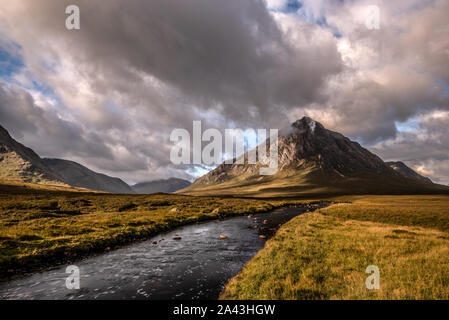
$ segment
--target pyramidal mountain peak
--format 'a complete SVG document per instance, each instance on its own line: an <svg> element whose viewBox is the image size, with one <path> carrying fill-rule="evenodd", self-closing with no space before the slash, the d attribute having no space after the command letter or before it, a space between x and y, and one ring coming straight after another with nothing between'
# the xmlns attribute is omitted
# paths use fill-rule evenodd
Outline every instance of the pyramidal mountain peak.
<svg viewBox="0 0 449 320"><path fill-rule="evenodd" d="M309 117L305 116L304 117L296 121L291 125L292 127L300 129L307 128L313 133L314 133L317 126L319 129L323 129L324 128L322 124L316 121Z"/></svg>
<svg viewBox="0 0 449 320"><path fill-rule="evenodd" d="M320 169L324 171L336 173L343 176L358 172L382 173L395 176L397 174L377 156L360 146L360 144L351 140L343 135L339 133L328 130L320 123L308 117L304 117L292 124L287 134L281 134L279 138L279 165L282 170L288 168L293 168L297 169L306 166L312 166Z"/></svg>
<svg viewBox="0 0 449 320"><path fill-rule="evenodd" d="M239 194L245 194L252 195L261 194L265 195L290 194L294 195L323 193L334 194L391 193L411 193L432 192L441 187L432 183L428 178L418 179L409 172L415 172L407 166L407 170L396 170L386 163L379 157L363 147L357 142L353 141L341 134L327 129L320 123L306 116L294 122L289 127L280 130L278 140L278 172L272 176L260 176L259 169L263 164L221 164L215 169L198 179L189 187L183 190L182 193ZM247 152L243 157L247 158L248 152L254 152L255 148Z"/></svg>
<svg viewBox="0 0 449 320"><path fill-rule="evenodd" d="M310 131L310 133L314 134L316 129L320 130L324 129L323 125L320 123L309 117L305 116L300 119L297 120L291 124L279 130L279 135L285 137L290 135L296 131Z"/></svg>

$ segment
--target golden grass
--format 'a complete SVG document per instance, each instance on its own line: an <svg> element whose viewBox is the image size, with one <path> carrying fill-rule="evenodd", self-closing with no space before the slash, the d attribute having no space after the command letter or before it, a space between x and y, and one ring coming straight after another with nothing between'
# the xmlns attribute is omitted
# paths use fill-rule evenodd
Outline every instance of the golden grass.
<svg viewBox="0 0 449 320"><path fill-rule="evenodd" d="M78 188L55 182L41 183L32 183L19 181L15 180L3 179L0 178L0 194L25 194L30 193L34 194L39 193L43 193L47 194L52 193L62 193L66 192L70 193L74 192L93 193L103 193L105 192L91 190L82 188Z"/></svg>
<svg viewBox="0 0 449 320"><path fill-rule="evenodd" d="M413 226L420 226L428 228L432 228L444 231L449 231L449 196L445 195L427 195L423 196L349 196L334 198L334 200L342 202L351 202L351 204L344 204L330 207L321 211L326 214L330 214L343 219L349 219L387 223L396 225Z"/></svg>
<svg viewBox="0 0 449 320"><path fill-rule="evenodd" d="M268 241L265 248L256 255L237 277L231 280L222 295L223 299L449 299L449 236L447 227L449 219L449 196L361 196L338 198L338 200L351 200L353 204L340 204L331 206L314 213L310 213L297 217L282 227L273 239ZM365 283L366 276L365 271L368 265L377 265L380 270L380 290L367 290Z"/></svg>
<svg viewBox="0 0 449 320"><path fill-rule="evenodd" d="M302 201L262 201L251 199L228 199L208 197L201 198L177 195L117 195L102 193L82 193L64 188L35 186L31 184L0 184L0 278L36 268L78 258L84 255L98 252L134 241L146 239L153 235L185 224L243 214L264 212L290 204L300 203Z"/></svg>
<svg viewBox="0 0 449 320"><path fill-rule="evenodd" d="M449 196L344 196L326 200L349 203L338 203L314 213L307 213L285 224L237 277L231 280L221 298L229 299L449 299ZM135 241L146 239L157 233L185 224L242 214L264 212L281 206L311 202L306 200L265 200L174 195L114 195L54 186L42 186L20 183L0 183L0 277L5 277L65 261L75 260L85 255L99 252ZM365 288L365 270L368 265L377 265L380 269L381 289L372 291Z"/></svg>

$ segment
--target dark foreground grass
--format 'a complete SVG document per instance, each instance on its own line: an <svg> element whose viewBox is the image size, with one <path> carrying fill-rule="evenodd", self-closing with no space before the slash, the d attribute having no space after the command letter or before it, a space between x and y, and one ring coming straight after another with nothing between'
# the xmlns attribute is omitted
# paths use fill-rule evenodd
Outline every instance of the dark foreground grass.
<svg viewBox="0 0 449 320"><path fill-rule="evenodd" d="M33 185L8 184L2 183L0 187L0 277L3 278L53 265L62 262L75 260L86 255L105 251L121 245L148 238L158 233L169 230L178 226L213 219L218 219L235 215L264 212L286 205L300 203L300 201L263 201L248 199L222 198L206 197L202 198L176 195L116 195L101 193L74 192L65 188L52 187L48 190L40 186L34 190Z"/></svg>
<svg viewBox="0 0 449 320"><path fill-rule="evenodd" d="M222 295L223 299L449 299L449 196L358 196L337 198L340 200L350 200L353 204L337 204L313 213L309 213L295 218L282 227L278 232L242 271L239 275L230 281ZM365 272L368 265L377 265L380 270L380 290L370 290L366 288L365 281L368 276Z"/></svg>

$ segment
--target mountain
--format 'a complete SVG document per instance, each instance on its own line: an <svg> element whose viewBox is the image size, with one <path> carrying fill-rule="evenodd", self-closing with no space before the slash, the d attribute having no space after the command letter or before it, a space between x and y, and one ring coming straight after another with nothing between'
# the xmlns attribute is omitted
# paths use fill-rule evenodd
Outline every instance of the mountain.
<svg viewBox="0 0 449 320"><path fill-rule="evenodd" d="M429 183L432 183L431 179L430 179L419 174L409 167L404 163L400 161L396 161L398 162L386 162L387 166L388 165L394 170L403 176L406 177Z"/></svg>
<svg viewBox="0 0 449 320"><path fill-rule="evenodd" d="M31 183L37 183L51 185L67 186L67 185L60 176L47 167L41 158L31 149L26 147L15 140L11 137L7 130L0 126L0 179L5 180L12 180Z"/></svg>
<svg viewBox="0 0 449 320"><path fill-rule="evenodd" d="M158 192L165 193L172 193L190 186L191 184L189 181L181 179L175 178L171 178L166 180L158 180L140 183L137 184L131 187L136 193L141 194L147 194L160 193Z"/></svg>
<svg viewBox="0 0 449 320"><path fill-rule="evenodd" d="M43 159L43 161L47 167L58 174L66 182L71 186L84 188L92 190L108 192L118 194L131 194L135 193L133 189L121 179L108 176L107 175L95 172L73 161L57 159Z"/></svg>
<svg viewBox="0 0 449 320"><path fill-rule="evenodd" d="M136 193L126 183L117 178L112 178L106 175L95 172L75 162L57 159L43 159L31 149L23 145L12 138L6 129L0 126L0 179L20 182L69 187L69 186L114 193Z"/></svg>
<svg viewBox="0 0 449 320"><path fill-rule="evenodd" d="M252 165L246 164L221 164L214 170L196 180L191 186L181 192L196 195L212 194L258 196L278 196L338 194L390 194L447 192L449 188L437 185L430 182L408 177L394 170L380 158L363 147L358 143L351 140L339 133L328 130L321 124L308 117L304 117L287 128L279 131L278 164L279 168L276 174L269 176L261 176L258 169L263 165L259 163ZM247 159L248 153L243 156Z"/></svg>

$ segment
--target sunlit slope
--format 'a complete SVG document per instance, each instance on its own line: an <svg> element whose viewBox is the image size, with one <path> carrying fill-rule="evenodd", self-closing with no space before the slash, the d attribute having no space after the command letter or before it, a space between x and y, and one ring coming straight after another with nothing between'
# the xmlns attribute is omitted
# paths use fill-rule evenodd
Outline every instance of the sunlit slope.
<svg viewBox="0 0 449 320"><path fill-rule="evenodd" d="M24 182L37 183L52 185L68 186L61 177L46 166L41 158L31 149L26 147L12 138L6 129L0 126L0 179L5 180L12 180Z"/></svg>
<svg viewBox="0 0 449 320"><path fill-rule="evenodd" d="M7 196L7 195L24 194L48 194L48 197L58 193L103 193L99 192L81 188L77 188L64 185L52 184L31 183L9 180L0 179L0 195Z"/></svg>

